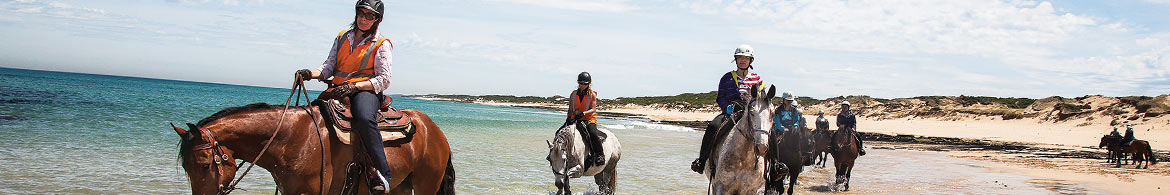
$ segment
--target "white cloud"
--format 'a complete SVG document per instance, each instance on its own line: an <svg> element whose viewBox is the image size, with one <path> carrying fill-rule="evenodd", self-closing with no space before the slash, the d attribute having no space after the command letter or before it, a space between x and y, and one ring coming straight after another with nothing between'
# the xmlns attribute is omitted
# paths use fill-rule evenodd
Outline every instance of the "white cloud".
<svg viewBox="0 0 1170 195"><path fill-rule="evenodd" d="M639 7L629 4L629 0L489 0L493 1L532 5L536 6L553 8L585 11L606 12L624 12L638 9Z"/></svg>

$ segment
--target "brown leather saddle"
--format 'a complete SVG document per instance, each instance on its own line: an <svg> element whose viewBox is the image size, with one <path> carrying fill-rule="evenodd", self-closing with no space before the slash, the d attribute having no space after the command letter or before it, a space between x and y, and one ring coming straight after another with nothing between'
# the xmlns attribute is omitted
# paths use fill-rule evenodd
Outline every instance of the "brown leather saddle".
<svg viewBox="0 0 1170 195"><path fill-rule="evenodd" d="M352 130L351 121L353 117L349 107L349 97L339 98L333 98L328 96L329 92L328 90L320 95L314 104L318 106L328 128L335 133L341 142L348 145L351 144L356 135L352 135ZM392 100L391 96L385 96L381 104L377 119L377 128L380 132L383 142L407 138L414 134L416 129L411 122L412 117L391 106Z"/></svg>

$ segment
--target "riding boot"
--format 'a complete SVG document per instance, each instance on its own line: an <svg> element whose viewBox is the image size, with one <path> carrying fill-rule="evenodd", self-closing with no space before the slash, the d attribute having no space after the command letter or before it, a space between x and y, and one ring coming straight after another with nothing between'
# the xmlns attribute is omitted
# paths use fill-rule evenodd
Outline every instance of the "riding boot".
<svg viewBox="0 0 1170 195"><path fill-rule="evenodd" d="M862 142L863 139L861 138L860 134L855 131L854 132L855 136L853 137L857 140L858 146L859 155L862 156L866 155Z"/></svg>
<svg viewBox="0 0 1170 195"><path fill-rule="evenodd" d="M703 138L701 144L699 153L699 157L691 163L691 169L696 172L702 174L705 166L706 161L710 154L713 146L712 146L717 133L719 131L720 125L725 118L726 114L720 114L708 123L707 128L705 129Z"/></svg>
<svg viewBox="0 0 1170 195"><path fill-rule="evenodd" d="M593 162L595 166L599 166L604 164L604 148L600 141L602 134L597 128L595 123L587 123L586 126L592 135L589 139L591 143L591 150L593 154Z"/></svg>

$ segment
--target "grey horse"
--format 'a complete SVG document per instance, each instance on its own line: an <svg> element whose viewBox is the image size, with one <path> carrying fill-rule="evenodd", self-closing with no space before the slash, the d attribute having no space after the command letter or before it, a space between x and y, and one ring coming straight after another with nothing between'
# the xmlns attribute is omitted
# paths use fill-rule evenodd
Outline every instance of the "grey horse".
<svg viewBox="0 0 1170 195"><path fill-rule="evenodd" d="M621 146L617 138L613 133L606 129L597 129L602 133L606 135L601 144L604 152L604 164L599 166L591 166L587 168L583 166L585 162L585 155L590 153L586 147L582 136L573 124L576 121L569 121L556 132L556 136L552 142L546 141L549 148L549 153L546 159L549 163L555 178L555 183L558 188L557 194L571 194L569 187L569 178L579 178L583 176L594 176L595 181L599 188L600 194L608 195L613 194L616 186L616 167L621 155Z"/></svg>
<svg viewBox="0 0 1170 195"><path fill-rule="evenodd" d="M764 156L768 148L769 132L773 125L773 116L775 109L770 100L775 96L776 87L772 86L764 90L752 90L743 115L738 119L736 124L722 140L718 140L718 144L706 165L704 173L710 179L708 194L763 194L765 190L765 161Z"/></svg>

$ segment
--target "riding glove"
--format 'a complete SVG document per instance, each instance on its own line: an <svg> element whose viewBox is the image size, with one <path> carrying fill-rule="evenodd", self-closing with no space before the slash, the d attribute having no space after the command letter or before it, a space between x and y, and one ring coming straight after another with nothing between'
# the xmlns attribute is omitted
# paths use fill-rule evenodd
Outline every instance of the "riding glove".
<svg viewBox="0 0 1170 195"><path fill-rule="evenodd" d="M358 91L357 87L353 84L352 83L350 84L346 84L334 87L333 91L333 95L336 97L347 97Z"/></svg>
<svg viewBox="0 0 1170 195"><path fill-rule="evenodd" d="M298 70L295 75L300 79L303 80L311 80L312 78L312 74L311 70L307 69L300 69L302 70Z"/></svg>

